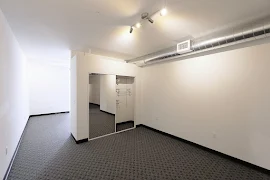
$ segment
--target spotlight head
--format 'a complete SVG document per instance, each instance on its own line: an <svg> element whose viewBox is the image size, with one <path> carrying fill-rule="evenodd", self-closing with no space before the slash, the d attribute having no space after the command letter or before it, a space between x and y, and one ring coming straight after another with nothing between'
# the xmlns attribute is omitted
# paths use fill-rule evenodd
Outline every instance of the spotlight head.
<svg viewBox="0 0 270 180"><path fill-rule="evenodd" d="M140 28L141 27L141 23L137 23L136 26L136 28Z"/></svg>
<svg viewBox="0 0 270 180"><path fill-rule="evenodd" d="M131 25L130 29L130 33L134 32L133 31L133 27Z"/></svg>
<svg viewBox="0 0 270 180"><path fill-rule="evenodd" d="M144 13L143 14L142 12L141 17L143 20L148 18L149 16L150 15L146 12Z"/></svg>
<svg viewBox="0 0 270 180"><path fill-rule="evenodd" d="M167 14L167 10L168 9L164 8L160 11L160 15L163 16L165 16Z"/></svg>
<svg viewBox="0 0 270 180"><path fill-rule="evenodd" d="M151 23L155 23L154 22L153 18L152 20L148 13L143 13L141 16L141 17L143 20L147 20Z"/></svg>
<svg viewBox="0 0 270 180"><path fill-rule="evenodd" d="M148 20L150 23L154 23L154 20L149 17L148 16Z"/></svg>

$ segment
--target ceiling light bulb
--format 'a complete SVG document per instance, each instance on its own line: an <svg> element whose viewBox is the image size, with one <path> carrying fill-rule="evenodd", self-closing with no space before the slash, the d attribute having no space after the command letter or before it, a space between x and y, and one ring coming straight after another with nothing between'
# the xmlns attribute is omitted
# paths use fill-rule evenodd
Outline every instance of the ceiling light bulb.
<svg viewBox="0 0 270 180"><path fill-rule="evenodd" d="M136 25L136 28L140 28L141 26L140 22L139 24L138 22Z"/></svg>
<svg viewBox="0 0 270 180"><path fill-rule="evenodd" d="M164 8L160 11L160 15L163 16L165 16L167 14L167 10L168 9Z"/></svg>

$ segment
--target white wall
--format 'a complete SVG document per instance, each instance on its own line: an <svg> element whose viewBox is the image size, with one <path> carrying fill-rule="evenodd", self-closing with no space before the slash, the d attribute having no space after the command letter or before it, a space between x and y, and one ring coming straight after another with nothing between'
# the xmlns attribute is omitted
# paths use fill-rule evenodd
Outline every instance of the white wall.
<svg viewBox="0 0 270 180"><path fill-rule="evenodd" d="M35 60L28 60L28 70L29 68L28 75L29 80L30 102L30 114L32 115L52 113L69 111L69 90L70 86L69 83L70 74L69 65L67 61L66 64L60 64L54 63L48 60L47 61Z"/></svg>
<svg viewBox="0 0 270 180"><path fill-rule="evenodd" d="M75 62L77 67L77 79L76 77L77 85L77 101L72 102L77 109L77 117L71 119L72 123L76 123L77 127L77 132L73 131L72 133L76 138L77 140L84 139L89 137L89 113L88 102L89 104L88 95L88 83L89 73L109 74L113 74L127 76L136 76L136 88L135 86L136 91L135 102L136 100L135 113L135 123L139 123L139 115L141 99L140 98L140 83L139 70L141 69L132 64L128 64L124 62L119 61L115 61L114 59L107 57L82 53L77 53ZM75 91L70 92L75 94Z"/></svg>
<svg viewBox="0 0 270 180"><path fill-rule="evenodd" d="M100 110L113 114L115 114L116 110L116 75L100 75Z"/></svg>
<svg viewBox="0 0 270 180"><path fill-rule="evenodd" d="M26 66L26 59L3 14L0 9L0 179L2 179L7 169L20 138L29 116L28 93L27 85ZM8 152L6 155L6 147L8 147Z"/></svg>
<svg viewBox="0 0 270 180"><path fill-rule="evenodd" d="M89 75L89 103L91 103L95 104L100 105L100 75Z"/></svg>
<svg viewBox="0 0 270 180"><path fill-rule="evenodd" d="M77 139L77 103L77 58L78 57L74 56L71 58L70 65L70 120L71 132L75 139Z"/></svg>
<svg viewBox="0 0 270 180"><path fill-rule="evenodd" d="M269 79L270 75L270 44L265 44L246 48L204 56L171 63L143 68L142 71L142 122L149 126L210 148L243 160L265 168L270 170L270 140L270 83Z"/></svg>

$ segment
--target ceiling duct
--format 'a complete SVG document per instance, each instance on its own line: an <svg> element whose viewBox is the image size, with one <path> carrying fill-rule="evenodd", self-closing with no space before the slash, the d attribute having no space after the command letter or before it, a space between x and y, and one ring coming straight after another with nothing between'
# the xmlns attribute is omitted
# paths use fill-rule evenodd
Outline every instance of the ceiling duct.
<svg viewBox="0 0 270 180"><path fill-rule="evenodd" d="M127 63L134 63L141 67L156 63L176 59L174 58L184 57L207 51L225 47L237 44L264 38L270 37L270 24L263 24L265 25L254 26L238 32L219 37L206 40L199 41L195 39L191 40L190 42L191 46L190 47L190 51L179 53L180 52L176 50L178 46L176 46L166 49L153 53L144 56L129 60L126 60Z"/></svg>

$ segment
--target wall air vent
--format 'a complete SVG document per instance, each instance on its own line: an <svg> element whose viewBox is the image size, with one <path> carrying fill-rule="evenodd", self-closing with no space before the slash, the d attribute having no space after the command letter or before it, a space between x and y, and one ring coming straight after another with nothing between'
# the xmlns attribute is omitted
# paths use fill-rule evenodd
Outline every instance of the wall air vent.
<svg viewBox="0 0 270 180"><path fill-rule="evenodd" d="M190 52L192 51L191 46L191 40L188 40L177 44L177 53L181 54L185 53Z"/></svg>

